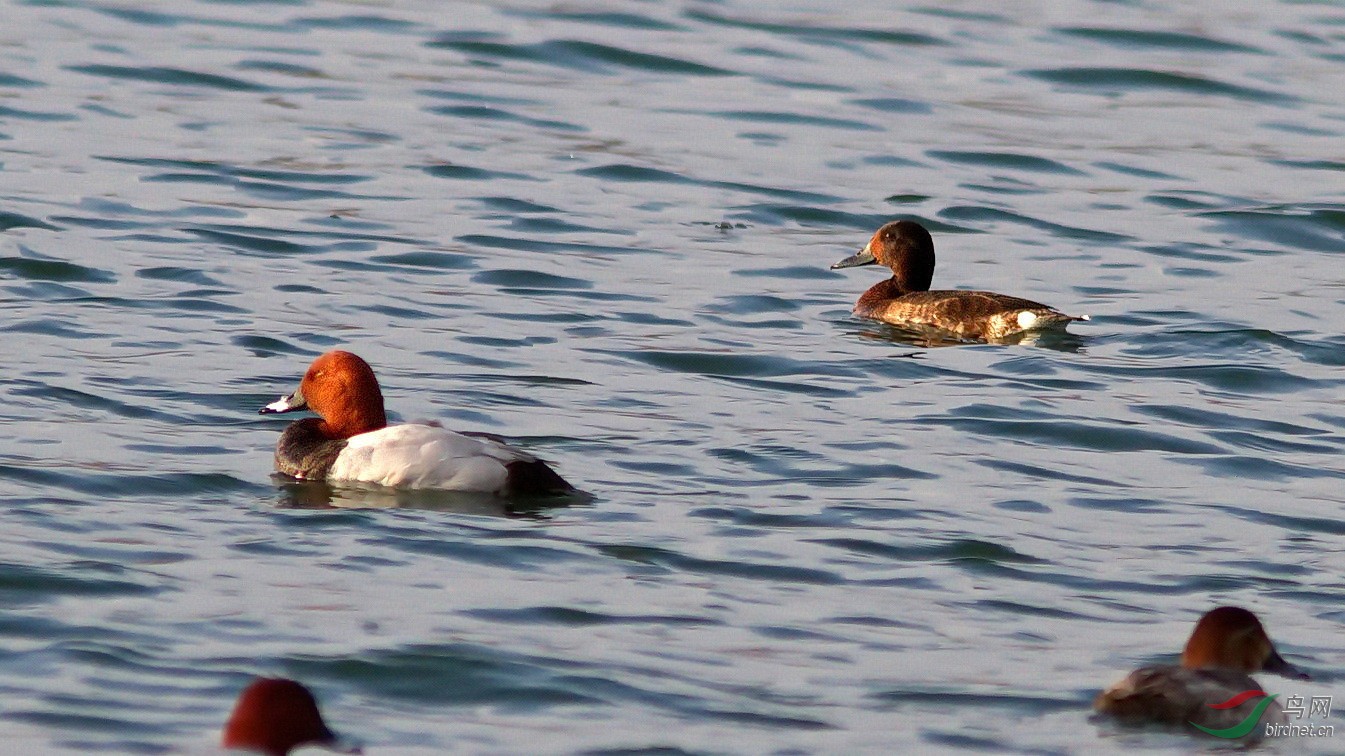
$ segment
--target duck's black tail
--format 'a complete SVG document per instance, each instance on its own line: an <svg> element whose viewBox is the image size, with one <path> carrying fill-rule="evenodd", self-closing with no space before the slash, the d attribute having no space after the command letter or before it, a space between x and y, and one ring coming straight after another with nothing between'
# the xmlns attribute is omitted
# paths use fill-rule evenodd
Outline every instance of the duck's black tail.
<svg viewBox="0 0 1345 756"><path fill-rule="evenodd" d="M506 493L512 495L556 495L570 493L576 489L540 459L510 461L505 466L508 472L506 487Z"/></svg>

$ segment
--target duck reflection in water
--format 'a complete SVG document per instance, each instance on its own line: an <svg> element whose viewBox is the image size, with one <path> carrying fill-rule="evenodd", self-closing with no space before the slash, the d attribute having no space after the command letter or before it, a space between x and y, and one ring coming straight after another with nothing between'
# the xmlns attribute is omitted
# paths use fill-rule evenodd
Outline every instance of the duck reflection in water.
<svg viewBox="0 0 1345 756"><path fill-rule="evenodd" d="M298 481L279 472L272 475L280 490L278 507L296 509L387 509L400 508L430 510L461 514L545 520L550 510L591 503L593 496L578 491L562 496L519 496L504 498L489 493L420 489L398 489L380 486L332 485L324 481Z"/></svg>

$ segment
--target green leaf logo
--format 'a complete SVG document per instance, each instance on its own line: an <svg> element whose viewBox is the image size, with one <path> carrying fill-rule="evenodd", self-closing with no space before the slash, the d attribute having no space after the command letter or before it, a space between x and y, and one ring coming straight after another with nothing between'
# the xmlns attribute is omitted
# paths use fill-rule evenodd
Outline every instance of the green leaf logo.
<svg viewBox="0 0 1345 756"><path fill-rule="evenodd" d="M1277 698L1279 694L1270 694L1261 700L1250 714L1240 723L1231 727L1223 729L1213 729L1191 722L1190 724L1203 732L1216 737L1231 739L1241 738L1249 734L1257 725L1266 708ZM1209 704L1209 708L1220 709L1233 708L1258 693L1264 695L1259 691L1252 691L1253 695L1248 697L1247 692L1241 693L1225 702L1220 704Z"/></svg>

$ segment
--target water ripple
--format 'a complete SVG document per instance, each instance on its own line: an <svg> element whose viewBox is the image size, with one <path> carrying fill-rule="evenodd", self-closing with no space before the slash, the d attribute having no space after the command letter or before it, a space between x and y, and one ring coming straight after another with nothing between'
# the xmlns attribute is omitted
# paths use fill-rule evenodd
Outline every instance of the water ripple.
<svg viewBox="0 0 1345 756"><path fill-rule="evenodd" d="M1299 98L1282 92L1227 83L1210 77L1184 73L1146 69L1087 66L1044 69L1031 69L1024 72L1027 76L1051 83L1114 95L1126 92L1145 91L1171 91L1189 94L1231 98L1250 102L1274 104L1285 106L1297 103Z"/></svg>
<svg viewBox="0 0 1345 756"><path fill-rule="evenodd" d="M497 35L475 35L464 32L456 32L427 43L429 47L454 50L480 60L525 61L572 69L587 73L614 75L621 69L639 70L674 75L707 76L726 76L732 73L726 69L669 56L637 51L615 46L578 40L553 40L532 44L511 44L494 40Z"/></svg>
<svg viewBox="0 0 1345 756"><path fill-rule="evenodd" d="M750 19L707 10L696 10L685 13L688 18L713 25L768 32L780 35L823 40L849 40L909 46L934 46L947 44L944 40L934 36L915 32L856 26L826 26L813 23L781 23L760 19Z"/></svg>
<svg viewBox="0 0 1345 756"><path fill-rule="evenodd" d="M231 91L263 92L274 91L270 88L238 78L169 67L147 66L143 67L131 66L118 66L102 64L69 65L66 70L109 79L117 79L187 86L213 88Z"/></svg>
<svg viewBox="0 0 1345 756"><path fill-rule="evenodd" d="M1202 52L1235 52L1265 54L1255 47L1226 41L1203 35L1179 32L1096 27L1066 27L1057 29L1058 33L1085 39L1102 42L1120 47L1166 49Z"/></svg>

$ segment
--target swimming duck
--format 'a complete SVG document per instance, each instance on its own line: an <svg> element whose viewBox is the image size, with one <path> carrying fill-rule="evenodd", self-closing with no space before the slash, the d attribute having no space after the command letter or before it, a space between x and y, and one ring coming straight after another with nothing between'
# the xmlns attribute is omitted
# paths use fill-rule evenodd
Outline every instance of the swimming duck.
<svg viewBox="0 0 1345 756"><path fill-rule="evenodd" d="M1308 675L1282 659L1256 616L1244 608L1225 606L1208 611L1197 623L1183 651L1180 664L1139 668L1095 697L1094 709L1129 722L1152 722L1191 726L1226 738L1260 734L1257 725L1286 722L1281 705L1272 699L1267 701L1260 684L1247 673L1265 670L1296 679L1308 679ZM1263 702L1265 706L1260 717L1248 719ZM1248 690L1260 695L1243 696ZM1236 732L1242 724L1247 731ZM1237 698L1245 699L1229 707Z"/></svg>
<svg viewBox="0 0 1345 756"><path fill-rule="evenodd" d="M873 286L860 297L853 310L855 315L918 331L946 332L963 339L996 340L1028 331L1063 329L1069 322L1087 320L1087 316L1070 316L1038 302L991 292L963 290L930 290L935 263L934 245L929 232L918 222L903 220L889 223L879 229L860 252L831 265L832 270L878 263L890 268L894 274L891 278Z"/></svg>
<svg viewBox="0 0 1345 756"><path fill-rule="evenodd" d="M275 469L298 479L382 484L390 487L439 489L513 495L556 494L575 490L541 460L490 435L453 432L433 423L387 424L382 394L371 367L360 356L336 349L317 358L304 375L297 390L259 410L262 415L308 409L321 417L298 420L287 427L276 446Z"/></svg>
<svg viewBox="0 0 1345 756"><path fill-rule="evenodd" d="M245 750L272 756L287 756L292 749L307 745L320 745L346 753L359 754L359 749L343 745L324 722L312 693L299 682L282 678L259 678L250 684L240 695L222 734L221 744L224 748Z"/></svg>

